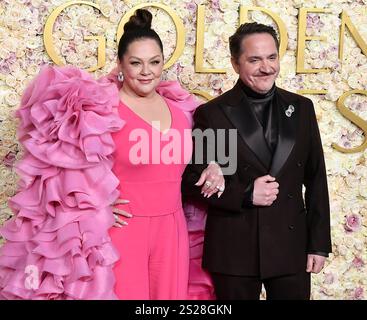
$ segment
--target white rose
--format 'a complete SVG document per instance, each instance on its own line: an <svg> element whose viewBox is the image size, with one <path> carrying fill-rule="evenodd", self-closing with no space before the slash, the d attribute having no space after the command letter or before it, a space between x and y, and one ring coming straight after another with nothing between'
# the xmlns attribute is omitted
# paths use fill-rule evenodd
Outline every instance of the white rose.
<svg viewBox="0 0 367 320"><path fill-rule="evenodd" d="M69 24L65 24L62 28L62 32L64 36L64 37L66 40L70 40L74 38L74 28Z"/></svg>
<svg viewBox="0 0 367 320"><path fill-rule="evenodd" d="M239 18L237 11L225 11L223 15L223 19L225 23L231 25L235 25L237 22Z"/></svg>
<svg viewBox="0 0 367 320"><path fill-rule="evenodd" d="M85 59L85 64L87 68L88 66L88 68L97 66L97 58L93 56L94 57L89 57Z"/></svg>
<svg viewBox="0 0 367 320"><path fill-rule="evenodd" d="M27 38L26 43L26 47L33 50L34 49L39 48L43 46L43 40L40 35L39 37L31 37Z"/></svg>
<svg viewBox="0 0 367 320"><path fill-rule="evenodd" d="M218 36L222 35L222 34L224 30L224 26L225 26L222 21L215 21L211 23L208 28L207 36L216 38Z"/></svg>
<svg viewBox="0 0 367 320"><path fill-rule="evenodd" d="M179 77L181 83L185 85L189 84L189 83L191 80L189 76L185 74L181 75Z"/></svg>
<svg viewBox="0 0 367 320"><path fill-rule="evenodd" d="M52 5L57 6L61 5L64 1L62 0L51 0Z"/></svg>
<svg viewBox="0 0 367 320"><path fill-rule="evenodd" d="M220 9L224 12L228 10L238 10L239 4L238 2L234 1L223 0L219 0L219 5Z"/></svg>
<svg viewBox="0 0 367 320"><path fill-rule="evenodd" d="M112 12L110 16L109 15L109 19L113 24L117 24L120 20L121 16L116 12Z"/></svg>
<svg viewBox="0 0 367 320"><path fill-rule="evenodd" d="M96 34L95 35L103 32L103 31L100 25L94 24L93 24L89 26L89 30L92 34Z"/></svg>
<svg viewBox="0 0 367 320"><path fill-rule="evenodd" d="M325 98L331 101L337 101L341 95L341 92L334 89L335 88L330 87L328 90L327 95L326 93Z"/></svg>
<svg viewBox="0 0 367 320"><path fill-rule="evenodd" d="M14 68L12 73L14 77L18 80L22 81L27 78L27 74L25 73L23 69L22 69L17 65L13 64Z"/></svg>
<svg viewBox="0 0 367 320"><path fill-rule="evenodd" d="M32 64L28 66L27 67L27 74L31 76L33 76L39 72L40 68L38 65Z"/></svg>
<svg viewBox="0 0 367 320"><path fill-rule="evenodd" d="M41 5L43 1L41 0L31 0L31 4L32 6L37 8L41 6L39 5Z"/></svg>
<svg viewBox="0 0 367 320"><path fill-rule="evenodd" d="M359 79L359 75L357 74L353 74L349 76L348 80L348 84L352 89L356 89L360 88Z"/></svg>
<svg viewBox="0 0 367 320"><path fill-rule="evenodd" d="M9 93L5 95L5 100L7 104L11 106L15 106L19 104L20 100L20 99L19 95L14 92L9 92Z"/></svg>
<svg viewBox="0 0 367 320"><path fill-rule="evenodd" d="M198 88L198 84L196 82L192 81L191 80L188 84L188 88L190 91L194 90Z"/></svg>
<svg viewBox="0 0 367 320"><path fill-rule="evenodd" d="M93 23L94 18L92 16L88 15L83 15L79 17L79 22L81 26L86 27L90 25L92 23Z"/></svg>
<svg viewBox="0 0 367 320"><path fill-rule="evenodd" d="M114 10L113 6L110 2L109 4L104 4L100 6L102 14L106 17L110 17Z"/></svg>
<svg viewBox="0 0 367 320"><path fill-rule="evenodd" d="M184 53L180 56L179 61L181 66L192 66L193 62L193 50L189 50L186 48L185 47Z"/></svg>
<svg viewBox="0 0 367 320"><path fill-rule="evenodd" d="M68 56L65 57L66 61L74 65L76 65L76 64L79 60L79 59L78 55L74 52L70 52L68 55Z"/></svg>
<svg viewBox="0 0 367 320"><path fill-rule="evenodd" d="M253 1L251 0L240 0L239 3L241 6L253 6Z"/></svg>
<svg viewBox="0 0 367 320"><path fill-rule="evenodd" d="M10 52L7 50L2 46L0 46L0 59L3 60L7 59L9 56Z"/></svg>
<svg viewBox="0 0 367 320"><path fill-rule="evenodd" d="M17 82L15 77L9 74L10 75L7 75L5 80L6 84L10 87L15 87Z"/></svg>
<svg viewBox="0 0 367 320"><path fill-rule="evenodd" d="M10 7L7 14L8 17L15 22L19 22L19 21L24 19L25 17L25 13L24 9L20 6L12 6L14 7Z"/></svg>
<svg viewBox="0 0 367 320"><path fill-rule="evenodd" d="M1 42L8 38L8 30L1 26L0 27L0 40ZM0 13L1 15L1 11Z"/></svg>

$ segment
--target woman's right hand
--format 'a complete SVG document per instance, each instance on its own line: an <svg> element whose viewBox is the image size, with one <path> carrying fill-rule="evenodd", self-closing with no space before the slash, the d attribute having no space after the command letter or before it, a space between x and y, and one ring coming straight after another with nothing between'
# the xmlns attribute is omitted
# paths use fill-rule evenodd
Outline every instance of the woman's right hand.
<svg viewBox="0 0 367 320"><path fill-rule="evenodd" d="M131 218L132 216L131 214L127 212L116 207L114 206L120 204L125 204L129 203L129 200L123 199L118 199L113 205L112 213L113 212L114 213L115 221L114 227L121 227L129 224L125 221L120 219L119 216L122 216L127 218Z"/></svg>

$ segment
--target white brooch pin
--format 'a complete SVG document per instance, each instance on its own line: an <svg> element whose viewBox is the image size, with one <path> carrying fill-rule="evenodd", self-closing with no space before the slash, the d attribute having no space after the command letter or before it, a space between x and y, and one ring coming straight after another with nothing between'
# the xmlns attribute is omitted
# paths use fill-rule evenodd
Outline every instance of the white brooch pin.
<svg viewBox="0 0 367 320"><path fill-rule="evenodd" d="M295 111L295 109L293 105L289 105L287 111L286 109L285 113L287 117L291 117L293 112Z"/></svg>

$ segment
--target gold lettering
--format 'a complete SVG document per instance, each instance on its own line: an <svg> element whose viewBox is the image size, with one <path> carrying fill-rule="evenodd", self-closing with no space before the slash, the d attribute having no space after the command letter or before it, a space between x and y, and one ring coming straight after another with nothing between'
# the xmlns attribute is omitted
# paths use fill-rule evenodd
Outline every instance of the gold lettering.
<svg viewBox="0 0 367 320"><path fill-rule="evenodd" d="M347 26L350 33L364 54L365 55L367 56L367 45L366 43L358 32L354 25L345 11L343 11L341 17L340 39L339 48L339 58L342 62L343 56L345 27Z"/></svg>
<svg viewBox="0 0 367 320"><path fill-rule="evenodd" d="M61 59L56 52L53 43L52 35L53 29L54 24L57 18L65 8L74 5L88 5L100 10L100 6L92 2L82 1L71 1L55 8L51 13L46 22L44 30L44 36L43 36L45 48L47 53L53 62L57 65L61 66L63 63ZM98 41L97 62L97 66L89 68L87 71L94 71L101 68L105 65L105 43L106 41L104 36L90 36L84 38L88 40L95 39L99 40Z"/></svg>
<svg viewBox="0 0 367 320"><path fill-rule="evenodd" d="M197 16L197 22L196 39L195 62L195 71L199 73L226 73L226 69L205 68L204 65L204 35L205 13L205 6L203 5L198 5Z"/></svg>
<svg viewBox="0 0 367 320"><path fill-rule="evenodd" d="M276 24L278 28L279 32L279 36L280 44L279 53L280 59L282 58L286 51L288 43L288 39L287 30L285 25L281 18L275 13L265 8L259 7L251 7L241 6L240 9L240 24L242 24L246 22L248 22L248 12L251 11L260 11L265 13L271 17Z"/></svg>
<svg viewBox="0 0 367 320"><path fill-rule="evenodd" d="M303 89L301 90L297 90L297 93L301 95L313 94L318 95L323 95L327 94L327 90L323 90L309 89Z"/></svg>
<svg viewBox="0 0 367 320"><path fill-rule="evenodd" d="M200 90L192 90L191 93L204 98L208 101L212 100L214 97L208 93L204 91Z"/></svg>
<svg viewBox="0 0 367 320"><path fill-rule="evenodd" d="M345 93L339 98L336 105L341 114L350 121L364 131L364 141L360 146L352 148L345 148L341 147L335 143L332 143L332 147L338 151L344 153L355 153L364 151L367 147L367 122L355 114L351 111L345 106L345 102L346 98L353 94L358 94L367 95L367 90L353 90Z"/></svg>
<svg viewBox="0 0 367 320"><path fill-rule="evenodd" d="M178 59L181 55L184 49L185 45L185 29L181 18L177 15L175 11L169 7L163 4L157 3L146 3L140 4L134 7L127 12L120 21L118 26L117 35L117 42L119 41L123 33L123 28L125 24L138 8L139 9L146 7L156 7L161 9L167 12L172 19L175 25L176 29L176 47L170 59L164 64L164 69L171 67Z"/></svg>
<svg viewBox="0 0 367 320"><path fill-rule="evenodd" d="M307 16L308 12L326 13L331 11L330 10L315 8L301 8L299 14L298 38L297 58L297 62L296 73L315 73L326 72L330 69L305 69L305 44L306 40L316 40L325 41L327 40L325 36L306 36Z"/></svg>

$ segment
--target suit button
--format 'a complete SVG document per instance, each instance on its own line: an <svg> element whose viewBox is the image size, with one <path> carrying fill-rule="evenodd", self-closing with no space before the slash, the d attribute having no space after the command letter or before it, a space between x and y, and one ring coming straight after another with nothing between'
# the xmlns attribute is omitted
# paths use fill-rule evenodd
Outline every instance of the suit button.
<svg viewBox="0 0 367 320"><path fill-rule="evenodd" d="M300 162L298 162L297 165L298 167L302 167L302 163Z"/></svg>
<svg viewBox="0 0 367 320"><path fill-rule="evenodd" d="M287 227L291 230L295 229L294 228L294 225L290 225Z"/></svg>
<svg viewBox="0 0 367 320"><path fill-rule="evenodd" d="M290 193L286 196L290 199L292 199L293 198L293 194Z"/></svg>

